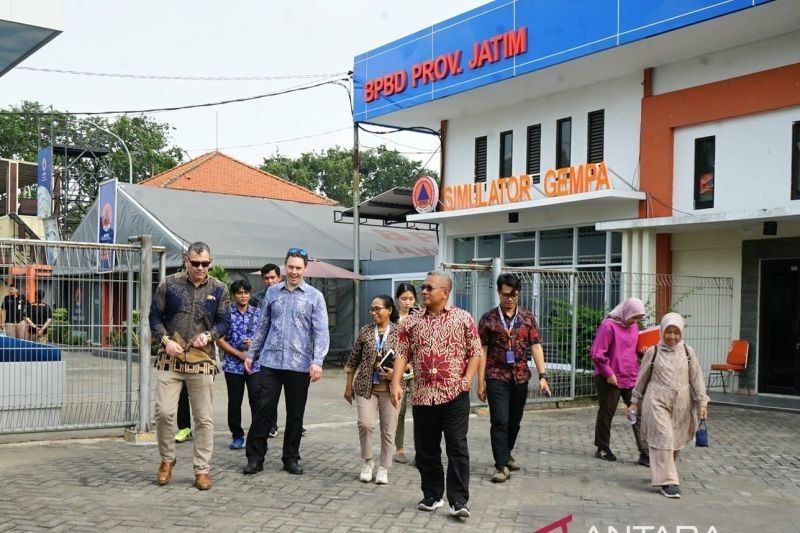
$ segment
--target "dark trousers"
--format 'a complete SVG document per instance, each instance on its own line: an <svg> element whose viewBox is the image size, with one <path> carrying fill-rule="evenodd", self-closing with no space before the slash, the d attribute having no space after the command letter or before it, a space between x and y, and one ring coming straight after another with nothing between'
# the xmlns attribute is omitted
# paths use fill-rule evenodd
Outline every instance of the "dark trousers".
<svg viewBox="0 0 800 533"><path fill-rule="evenodd" d="M239 438L244 437L244 433L241 423L241 407L244 395L245 388L247 389L249 406L251 411L251 416L255 413L258 400L258 381L255 374L237 374L225 372L225 378L227 387L228 401L228 408L227 412L228 426L233 438Z"/></svg>
<svg viewBox="0 0 800 533"><path fill-rule="evenodd" d="M470 405L469 392L463 392L455 399L445 404L429 406L423 405L414 405L412 409L414 421L414 439L416 451L415 461L421 477L421 488L425 498L441 499L445 491L445 479L441 456L441 441L443 433L448 461L446 482L447 498L451 504L457 501L467 504L469 497L469 455L467 439Z"/></svg>
<svg viewBox="0 0 800 533"><path fill-rule="evenodd" d="M492 451L496 468L501 468L508 463L518 435L528 392L528 382L517 384L495 379L486 379L487 398L489 406L491 427L490 432Z"/></svg>
<svg viewBox="0 0 800 533"><path fill-rule="evenodd" d="M266 435L274 422L272 413L276 411L282 388L284 393L286 412L286 422L284 434L282 459L284 464L300 460L299 450L302 434L303 420L310 382L310 373L300 372L262 367L254 376L258 376L258 398L256 410L246 439L246 455L249 463L263 463L268 448Z"/></svg>
<svg viewBox="0 0 800 533"><path fill-rule="evenodd" d="M177 413L177 430L187 429L191 429L191 417L189 396L185 381L180 392Z"/></svg>
<svg viewBox="0 0 800 533"><path fill-rule="evenodd" d="M621 397L626 406L631 406L631 401L632 389L622 389L608 384L605 377L599 375L595 377L599 403L599 407L596 420L595 433L595 445L599 448L604 449L610 447L610 434L611 424L619 402ZM639 452L646 451L647 447L643 446L640 435L640 426L641 416L638 416L636 422L633 426L634 436Z"/></svg>

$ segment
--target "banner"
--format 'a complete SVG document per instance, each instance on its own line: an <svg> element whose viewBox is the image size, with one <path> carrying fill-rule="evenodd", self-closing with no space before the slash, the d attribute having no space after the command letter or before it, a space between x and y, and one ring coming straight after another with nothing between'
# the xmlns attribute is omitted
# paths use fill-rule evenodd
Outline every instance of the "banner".
<svg viewBox="0 0 800 533"><path fill-rule="evenodd" d="M60 241L60 234L56 217L50 217L44 218L45 241ZM47 263L52 266L56 263L59 254L60 248L52 247L46 247L46 253Z"/></svg>
<svg viewBox="0 0 800 533"><path fill-rule="evenodd" d="M52 166L53 162L53 148L51 146L38 149L37 164L37 217L46 218L52 216L52 194L53 172Z"/></svg>
<svg viewBox="0 0 800 533"><path fill-rule="evenodd" d="M103 244L115 244L115 239L116 219L117 207L116 203L117 197L117 179L109 179L99 184L98 193L97 205L98 213L98 243ZM112 270L114 266L114 255L113 250L100 250L98 257L98 271L103 272Z"/></svg>

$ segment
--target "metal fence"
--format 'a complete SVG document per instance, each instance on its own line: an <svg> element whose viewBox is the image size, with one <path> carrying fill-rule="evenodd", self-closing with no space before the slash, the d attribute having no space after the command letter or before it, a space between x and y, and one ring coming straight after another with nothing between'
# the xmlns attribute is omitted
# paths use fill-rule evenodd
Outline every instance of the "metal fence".
<svg viewBox="0 0 800 533"><path fill-rule="evenodd" d="M496 260L494 265L446 264L442 267L452 275L454 284L451 302L471 313L477 322L483 314L498 305L495 282L501 271L516 274L523 281L519 305L533 311L538 321L552 396L549 400L538 393L538 380L532 379L527 401L536 402L572 399L595 394L593 367L589 353L596 329L609 310L626 297L638 297L645 303L647 315L640 325L646 327L656 325L664 313L675 310L686 318L685 342L695 348L704 371L725 352L732 338L733 279L727 278L620 273L606 270L599 271L551 270L503 266Z"/></svg>
<svg viewBox="0 0 800 533"><path fill-rule="evenodd" d="M139 366L141 332L139 323L140 303L146 303L160 276L151 274L153 264L158 266L164 250L159 248L151 252L148 236L142 245L108 245L11 239L0 239L0 276L6 284L0 284L0 294L7 293L11 282L22 292L26 316L33 322L44 322L47 312L37 302L45 304L51 311L51 321L42 336L26 322L5 323L5 334L0 337L0 434L38 431L132 426L140 419L140 381L149 392L149 363L144 373ZM149 401L142 415L150 419ZM148 348L143 355L150 361Z"/></svg>

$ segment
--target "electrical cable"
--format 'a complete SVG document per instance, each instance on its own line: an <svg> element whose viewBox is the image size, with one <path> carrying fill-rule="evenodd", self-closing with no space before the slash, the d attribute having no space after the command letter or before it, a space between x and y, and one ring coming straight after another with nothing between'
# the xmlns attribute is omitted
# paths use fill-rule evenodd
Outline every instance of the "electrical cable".
<svg viewBox="0 0 800 533"><path fill-rule="evenodd" d="M342 128L303 136L290 138L279 140L262 142L258 143L243 145L229 146L216 148L196 149L186 149L187 152L205 152L217 150L247 148L268 145L277 144L317 137L350 130L350 127Z"/></svg>
<svg viewBox="0 0 800 533"><path fill-rule="evenodd" d="M19 66L14 70L23 70L37 72L115 78L184 81L264 81L279 80L302 79L317 79L346 76L347 72L315 74L282 75L268 76L182 76L112 73L84 71L38 67L33 67Z"/></svg>

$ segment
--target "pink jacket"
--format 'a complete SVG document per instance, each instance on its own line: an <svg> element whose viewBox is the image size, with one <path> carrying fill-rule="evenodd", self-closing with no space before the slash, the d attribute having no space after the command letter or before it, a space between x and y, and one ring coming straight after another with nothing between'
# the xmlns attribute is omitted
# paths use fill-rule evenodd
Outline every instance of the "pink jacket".
<svg viewBox="0 0 800 533"><path fill-rule="evenodd" d="M595 366L594 375L601 375L606 378L610 377L612 374L616 376L619 389L632 389L636 383L639 366L636 350L639 330L637 323L627 327L612 319L606 318L600 323L591 350L591 356Z"/></svg>

